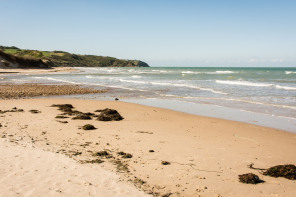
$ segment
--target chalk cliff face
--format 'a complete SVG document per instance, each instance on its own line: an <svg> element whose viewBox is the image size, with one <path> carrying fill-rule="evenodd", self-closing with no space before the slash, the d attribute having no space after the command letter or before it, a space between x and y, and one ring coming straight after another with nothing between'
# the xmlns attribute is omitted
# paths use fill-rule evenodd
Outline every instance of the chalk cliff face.
<svg viewBox="0 0 296 197"><path fill-rule="evenodd" d="M41 68L48 67L60 67L58 66L67 67L150 67L147 63L137 60L128 60L118 59L113 57L109 57L90 55L81 55L73 54L61 51L53 51L51 52L47 51L27 50L23 50L16 47L6 47L0 46L0 53L1 61L0 66L3 67L43 67Z"/></svg>

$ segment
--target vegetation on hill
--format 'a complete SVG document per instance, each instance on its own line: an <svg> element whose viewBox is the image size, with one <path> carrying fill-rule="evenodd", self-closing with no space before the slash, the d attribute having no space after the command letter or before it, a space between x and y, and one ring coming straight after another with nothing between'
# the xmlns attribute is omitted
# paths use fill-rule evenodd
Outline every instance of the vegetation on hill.
<svg viewBox="0 0 296 197"><path fill-rule="evenodd" d="M32 57L23 57L17 56L7 53L4 52L0 50L0 67L7 68L49 68L50 66L46 63L44 63L41 59Z"/></svg>
<svg viewBox="0 0 296 197"><path fill-rule="evenodd" d="M147 63L137 60L128 60L118 59L113 57L109 57L90 55L82 55L72 54L67 52L61 51L48 51L28 50L20 49L14 46L10 47L0 46L0 50L9 55L15 56L16 58L33 59L42 61L46 65L54 67L60 67L58 66L67 67L150 67Z"/></svg>

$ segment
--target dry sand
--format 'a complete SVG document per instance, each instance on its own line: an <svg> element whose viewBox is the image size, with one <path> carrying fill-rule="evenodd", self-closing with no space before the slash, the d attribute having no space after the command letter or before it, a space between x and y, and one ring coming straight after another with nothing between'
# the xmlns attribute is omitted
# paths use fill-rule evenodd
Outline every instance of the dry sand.
<svg viewBox="0 0 296 197"><path fill-rule="evenodd" d="M296 190L296 181L283 178L275 178L264 176L257 171L246 167L253 162L255 167L266 168L281 164L295 164L296 134L239 122L197 116L169 110L121 102L59 99L29 99L25 100L0 100L0 110L10 110L14 107L21 108L25 112L8 112L0 115L0 135L15 146L0 141L1 145L0 191L1 195L12 196L19 192L21 196L45 196L49 195L58 196L83 196L89 191L90 195L97 196L100 189L106 189L106 196L113 196L107 192L114 192L120 196L120 192L130 196L142 195L118 182L115 173L120 176L120 180L133 184L139 189L156 196L295 196ZM89 120L55 119L57 115L62 113L55 107L48 107L54 104L67 104L71 104L78 110L84 112L93 112L98 109L110 108L115 109L125 118L121 121L104 122L95 120ZM238 181L238 175L251 172L255 173L266 182L255 185L243 184ZM66 155L79 162L90 161L96 159L104 161L103 163L87 164L78 164L62 155ZM93 156L93 153L106 150L112 156L106 157ZM86 124L92 124L98 129L86 131L78 128ZM133 158L124 158L116 153L120 151L132 154ZM33 114L28 111L34 108L42 113ZM161 165L162 161L170 162L170 165ZM21 146L31 146L34 148L25 148ZM97 173L102 175L92 176ZM63 123L57 121L68 121Z"/></svg>
<svg viewBox="0 0 296 197"><path fill-rule="evenodd" d="M139 191L131 185L119 181L119 176L109 171L104 170L100 166L87 164L88 165L82 165L66 157L65 155L57 154L30 147L30 144L24 147L7 142L2 139L0 141L1 156L0 159L0 170L1 174L0 181L0 196L6 197L11 196L87 196L103 196L107 197L112 196L149 196L142 192Z"/></svg>

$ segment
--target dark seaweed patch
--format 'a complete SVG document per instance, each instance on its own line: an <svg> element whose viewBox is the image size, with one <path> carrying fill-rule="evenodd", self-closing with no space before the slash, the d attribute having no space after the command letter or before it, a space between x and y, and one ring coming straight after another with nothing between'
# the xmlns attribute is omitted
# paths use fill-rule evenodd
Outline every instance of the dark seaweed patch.
<svg viewBox="0 0 296 197"><path fill-rule="evenodd" d="M83 126L82 129L85 130L92 130L96 129L93 125L89 124L87 124Z"/></svg>
<svg viewBox="0 0 296 197"><path fill-rule="evenodd" d="M69 118L69 117L61 115L58 115L54 118L61 119Z"/></svg>
<svg viewBox="0 0 296 197"><path fill-rule="evenodd" d="M91 160L81 161L81 163L87 163L96 164L94 163L99 164L104 162L104 161L100 159L93 159L95 160Z"/></svg>
<svg viewBox="0 0 296 197"><path fill-rule="evenodd" d="M102 112L98 116L97 120L102 121L118 121L123 120L123 118L117 111L117 110L106 108L107 109L99 110L94 111L97 112Z"/></svg>
<svg viewBox="0 0 296 197"><path fill-rule="evenodd" d="M113 156L106 151L104 150L105 151L100 151L93 154L93 156L103 157L104 158L113 158Z"/></svg>
<svg viewBox="0 0 296 197"><path fill-rule="evenodd" d="M239 175L239 181L243 183L250 184L255 184L263 182L258 176L252 173L249 173L245 174Z"/></svg>
<svg viewBox="0 0 296 197"><path fill-rule="evenodd" d="M74 107L70 104L54 104L50 106L53 107L58 107L59 110L65 112L71 112Z"/></svg>
<svg viewBox="0 0 296 197"><path fill-rule="evenodd" d="M170 165L171 163L167 161L162 161L161 164L164 165Z"/></svg>
<svg viewBox="0 0 296 197"><path fill-rule="evenodd" d="M13 108L11 109L13 110L3 110L5 111L0 110L0 114L3 114L9 112L24 112L24 110L22 109L18 109L15 107Z"/></svg>
<svg viewBox="0 0 296 197"><path fill-rule="evenodd" d="M74 120L88 120L92 119L89 115L81 114L78 115L72 118Z"/></svg>
<svg viewBox="0 0 296 197"><path fill-rule="evenodd" d="M41 111L34 109L30 110L28 111L34 114L41 113Z"/></svg>
<svg viewBox="0 0 296 197"><path fill-rule="evenodd" d="M122 158L131 158L134 156L132 154L123 152L121 151L122 152L118 152L117 154L122 156Z"/></svg>
<svg viewBox="0 0 296 197"><path fill-rule="evenodd" d="M123 163L123 162L119 160L116 160L112 162L116 165L118 172L129 172L129 170L128 165Z"/></svg>
<svg viewBox="0 0 296 197"><path fill-rule="evenodd" d="M292 180L296 180L296 166L291 164L287 164L289 165L279 165L271 167L267 169L266 170L263 174L264 175L270 176L273 177L283 177Z"/></svg>

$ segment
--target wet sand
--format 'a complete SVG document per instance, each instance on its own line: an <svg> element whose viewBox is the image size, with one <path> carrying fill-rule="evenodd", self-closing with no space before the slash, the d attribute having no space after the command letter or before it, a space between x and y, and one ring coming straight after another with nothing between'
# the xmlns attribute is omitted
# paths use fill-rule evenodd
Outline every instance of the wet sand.
<svg viewBox="0 0 296 197"><path fill-rule="evenodd" d="M34 151L43 151L47 154L57 155L57 163L64 160L60 158L65 155L76 161L75 165L81 166L88 173L95 172L94 169L107 170L112 178L116 172L122 182L133 185L140 190L155 196L294 196L296 189L296 181L283 178L276 178L265 176L258 171L248 167L252 162L256 168L268 168L272 166L283 164L295 164L296 134L250 124L213 118L202 117L169 110L116 101L72 100L68 99L22 99L18 100L0 100L0 110L18 111L1 113L1 121L0 136L18 148L25 146L32 146ZM34 183L28 181L25 188L21 183L28 180L19 174L21 169L14 169L16 176L7 176L4 165L0 169L1 174L0 185L14 180L16 187L1 187L1 193L10 195L12 190L24 195ZM55 118L63 113L56 107L49 107L54 104L72 104L75 110L94 113L91 120L73 120L74 115L64 114L67 118ZM122 116L124 120L107 122L95 120L100 113L95 110L107 108L116 109ZM71 196L70 188L75 186L69 184L58 175L55 182L48 182L56 189L62 192L55 192L53 196ZM255 185L239 183L238 174L253 173L266 182ZM28 171L36 178L44 176L43 172L38 170L43 166L52 165L51 163L34 164ZM94 130L84 130L80 128L86 124L91 124L97 128ZM77 181L84 181L85 176L77 170ZM12 163L18 161L18 157L10 157ZM2 149L1 155L5 155L2 160L9 156L8 152L4 154ZM41 184L46 184L46 180L39 179ZM12 149L11 156L18 154ZM129 196L136 196L139 194L133 193ZM64 187L57 187L59 182ZM95 196L93 192L89 196ZM18 166L27 165L23 163Z"/></svg>

